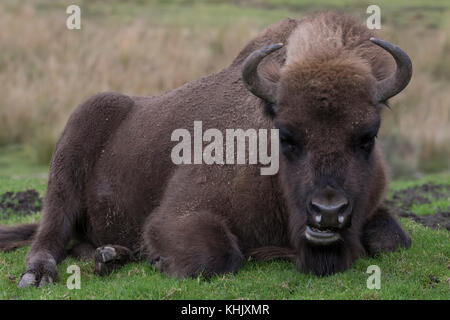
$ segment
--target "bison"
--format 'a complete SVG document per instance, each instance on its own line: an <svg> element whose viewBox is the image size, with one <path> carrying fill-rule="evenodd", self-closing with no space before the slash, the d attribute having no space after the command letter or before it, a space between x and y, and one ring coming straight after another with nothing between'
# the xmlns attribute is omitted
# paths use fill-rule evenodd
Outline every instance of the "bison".
<svg viewBox="0 0 450 320"><path fill-rule="evenodd" d="M95 272L102 276L131 260L144 259L169 276L186 277L236 272L248 256L263 260L279 258L292 260L299 271L323 276L347 270L358 257L410 246L411 241L382 203L387 181L382 153L376 138L380 125L380 115L388 100L406 87L412 75L411 61L405 52L396 46L373 37L372 32L352 18L341 14L326 12L299 19L285 19L268 27L247 45L226 69L163 94L152 97L132 97L112 92L96 94L76 108L69 120L53 152L41 221L37 224L0 228L0 249L7 250L32 242L18 287L37 286L54 282L57 276L57 266L67 255L94 260ZM202 121L204 128L278 129L281 148L279 173L272 175L260 175L260 165L176 165L171 160L171 133L178 128L192 128L193 121Z"/></svg>

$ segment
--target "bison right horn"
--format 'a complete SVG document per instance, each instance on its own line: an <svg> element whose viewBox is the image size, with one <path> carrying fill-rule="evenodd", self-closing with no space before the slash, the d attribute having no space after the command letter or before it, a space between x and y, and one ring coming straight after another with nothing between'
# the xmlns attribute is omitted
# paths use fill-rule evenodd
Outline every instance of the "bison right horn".
<svg viewBox="0 0 450 320"><path fill-rule="evenodd" d="M281 43L277 43L262 48L253 52L247 57L243 63L242 68L242 75L243 81L247 89L256 96L270 103L276 103L276 85L263 77L259 77L257 69L259 64L263 58L275 51L281 48L284 45Z"/></svg>

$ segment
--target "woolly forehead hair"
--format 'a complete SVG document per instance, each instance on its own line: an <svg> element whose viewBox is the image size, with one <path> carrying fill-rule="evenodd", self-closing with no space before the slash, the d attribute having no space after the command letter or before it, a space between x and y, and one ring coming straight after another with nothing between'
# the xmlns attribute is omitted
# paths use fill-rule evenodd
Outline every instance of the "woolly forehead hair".
<svg viewBox="0 0 450 320"><path fill-rule="evenodd" d="M362 112L362 104L375 105L372 92L374 88L375 80L371 73L370 65L363 59L345 50L335 50L341 52L336 55L318 55L310 59L303 59L296 61L291 61L282 68L280 74L280 94L297 106L301 105L305 112L311 115L315 115L321 119L336 120L347 118L347 116L356 117L355 113ZM368 112L364 108L364 113Z"/></svg>
<svg viewBox="0 0 450 320"><path fill-rule="evenodd" d="M361 59L342 57L321 61L304 61L294 62L283 67L280 76L280 94L288 99L285 102L294 106L302 106L303 111L311 115L316 115L320 118L329 117L338 120L349 115L357 116L354 114L362 111L366 113L367 109L361 109L362 104L375 105L375 101L373 101L371 92L375 81L370 72L370 67Z"/></svg>
<svg viewBox="0 0 450 320"><path fill-rule="evenodd" d="M360 94L367 95L374 80L371 74L371 69L367 62L356 56L343 53L336 57L323 57L317 56L312 59L304 59L292 62L283 66L280 76L281 86L290 91L301 91L316 95L320 98L324 98L322 94L331 99L337 98L344 93L348 94L351 89L352 96Z"/></svg>
<svg viewBox="0 0 450 320"><path fill-rule="evenodd" d="M286 55L286 64L320 55L324 53L335 56L345 49L349 50L361 56L367 54L371 45L368 40L373 35L369 30L348 16L343 16L331 13L322 13L316 15L305 21L294 29L288 39L288 43Z"/></svg>
<svg viewBox="0 0 450 320"><path fill-rule="evenodd" d="M279 76L283 87L290 91L302 91L314 96L320 100L341 98L349 95L353 98L357 95L367 95L373 82L372 67L367 59L367 49L369 33L365 30L361 32L362 27L350 18L326 14L318 15L313 19L306 21L296 28L289 37L286 49L286 64L281 68ZM334 23L336 19L340 19L342 23Z"/></svg>
<svg viewBox="0 0 450 320"><path fill-rule="evenodd" d="M319 112L332 113L335 117L339 113L346 112L341 108L345 105L354 105L356 100L372 103L371 94L375 80L372 74L372 68L369 62L361 56L359 50L355 50L355 45L348 46L349 42L362 43L354 37L344 40L348 35L344 35L342 29L335 27L331 28L320 19L304 24L293 32L288 41L285 64L281 69L279 74L281 91L290 96L302 97L303 105L312 105Z"/></svg>

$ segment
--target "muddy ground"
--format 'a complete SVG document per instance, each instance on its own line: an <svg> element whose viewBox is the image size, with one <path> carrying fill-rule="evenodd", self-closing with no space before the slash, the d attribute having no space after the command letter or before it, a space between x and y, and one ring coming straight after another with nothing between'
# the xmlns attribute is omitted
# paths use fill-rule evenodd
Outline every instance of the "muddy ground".
<svg viewBox="0 0 450 320"><path fill-rule="evenodd" d="M0 218L6 218L12 215L29 215L41 211L42 207L42 198L40 198L39 193L35 190L30 189L22 192L12 193L14 192L7 192L1 195L0 196Z"/></svg>
<svg viewBox="0 0 450 320"><path fill-rule="evenodd" d="M419 216L411 212L411 208L414 204L418 205L431 203L436 200L450 197L450 185L439 185L429 183L405 189L395 192L390 199L385 201L386 206L397 216L409 218L428 227L435 229L445 229L450 231L450 207L443 211L438 211L433 214ZM35 190L28 190L16 193L8 192L0 195L0 218L6 218L14 214L19 215L29 215L41 211L42 207L42 198L39 197L39 193Z"/></svg>
<svg viewBox="0 0 450 320"><path fill-rule="evenodd" d="M386 200L385 204L390 208L393 213L401 217L409 218L428 227L435 229L445 229L450 231L450 207L443 211L439 210L432 214L426 215L417 215L411 212L411 207L414 205L430 204L434 201L441 199L446 199L450 197L450 185L438 185L430 183L409 188L398 191L393 194L391 199Z"/></svg>

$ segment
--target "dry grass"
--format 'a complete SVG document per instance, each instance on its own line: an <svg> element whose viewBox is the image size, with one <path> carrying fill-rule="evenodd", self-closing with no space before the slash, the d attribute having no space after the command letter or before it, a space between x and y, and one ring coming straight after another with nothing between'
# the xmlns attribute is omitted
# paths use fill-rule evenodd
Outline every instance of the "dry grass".
<svg viewBox="0 0 450 320"><path fill-rule="evenodd" d="M82 32L65 29L65 15L54 13L46 14L44 20L31 5L24 5L16 12L3 12L0 17L0 46L5 49L0 51L0 128L0 144L15 142L26 143L37 151L38 160L47 161L51 147L61 131L71 111L88 96L101 91L118 91L133 95L153 95L179 86L187 82L218 70L226 65L230 59L256 30L246 27L234 26L226 30L214 29L200 33L181 28L167 28L150 26L141 18L125 24L103 24L92 19L83 20Z"/></svg>
<svg viewBox="0 0 450 320"><path fill-rule="evenodd" d="M408 52L413 62L414 72L411 82L404 92L392 100L391 109L384 112L384 124L382 138L391 140L392 147L386 150L394 154L387 155L397 172L407 174L414 170L430 172L449 168L450 148L450 67L449 63L450 51L450 16L447 11L446 24L440 29L423 29L419 24L403 30L387 30L388 37L397 43Z"/></svg>
<svg viewBox="0 0 450 320"><path fill-rule="evenodd" d="M64 10L38 10L35 2L16 5L7 0L0 8L0 144L23 143L28 146L32 156L39 162L47 162L53 146L72 110L90 95L100 91L118 91L133 95L151 95L175 88L187 82L219 70L228 64L239 51L262 27L251 20L240 19L208 28L197 28L181 23L155 23L141 17L114 20L91 16L83 17L81 31L66 30ZM401 45L413 58L415 72L413 80L407 90L392 101L392 110L384 113L385 123L382 135L388 147L388 159L394 166L394 174L402 168L425 171L448 168L448 160L450 153L450 68L448 58L450 54L450 18L447 11L447 25L441 28L428 28L418 25L413 28L391 29L387 26L386 30L387 38Z"/></svg>

